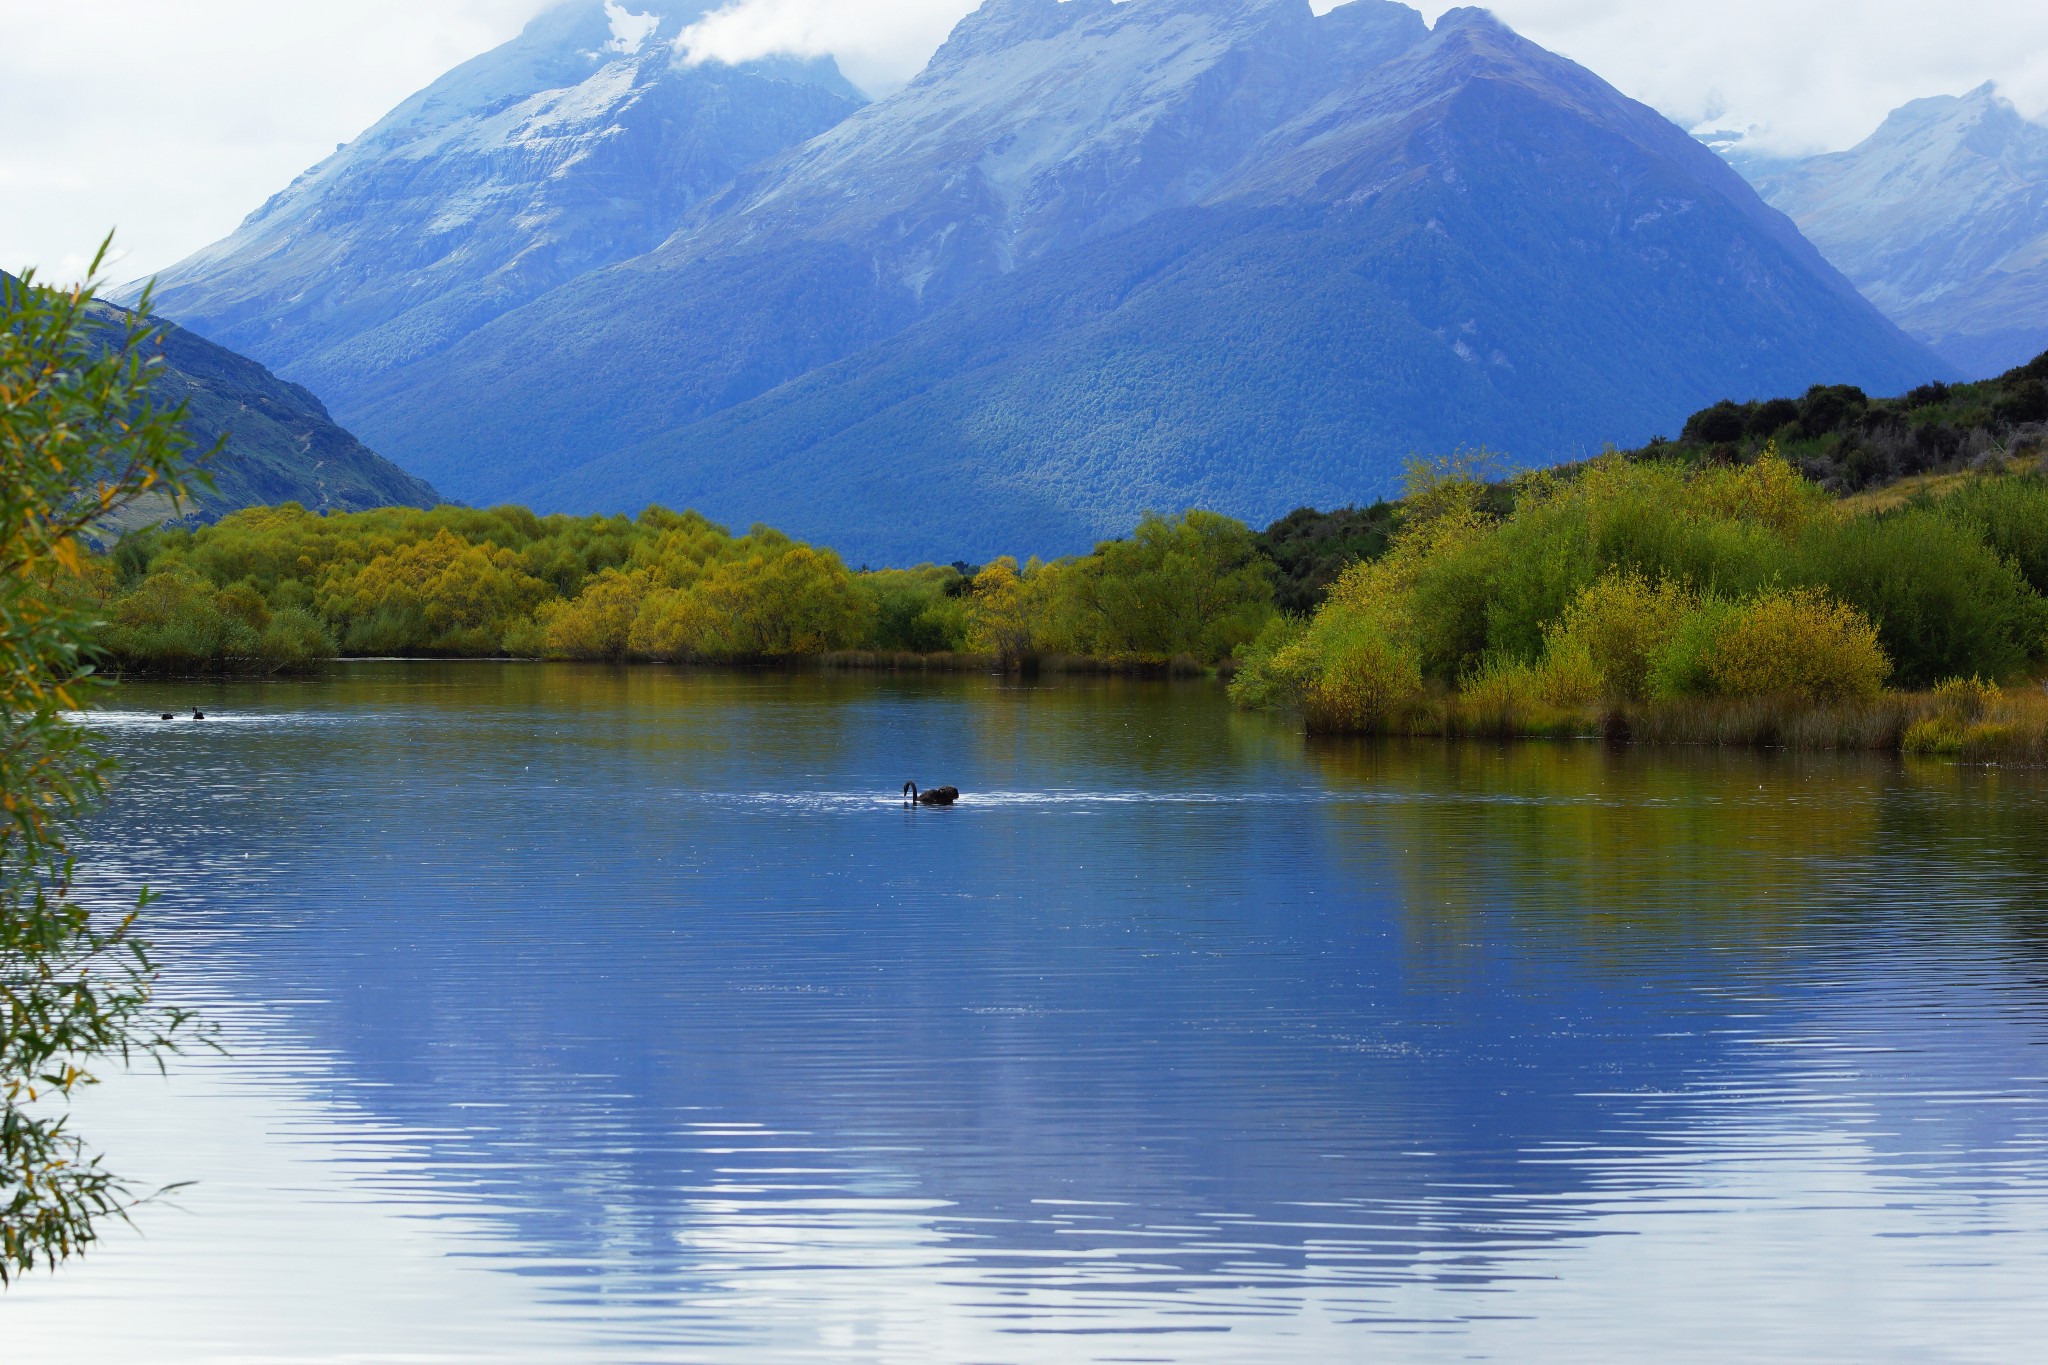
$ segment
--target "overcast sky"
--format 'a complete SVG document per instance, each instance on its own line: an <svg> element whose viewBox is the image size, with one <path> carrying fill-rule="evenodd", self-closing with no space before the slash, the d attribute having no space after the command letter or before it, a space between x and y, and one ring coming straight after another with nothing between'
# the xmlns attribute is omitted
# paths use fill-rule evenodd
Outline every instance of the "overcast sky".
<svg viewBox="0 0 2048 1365"><path fill-rule="evenodd" d="M52 276L74 276L100 235L118 227L122 278L159 268L224 235L271 194L450 66L511 36L548 0L0 0L0 267L35 266ZM1528 36L1575 59L1684 124L1750 129L1778 150L1836 149L1861 140L1893 106L1923 95L1961 92L1993 78L2031 116L2048 111L2048 1L2029 0L1499 0L1491 8ZM974 0L745 0L701 27L699 45L719 56L745 57L772 48L835 52L855 82L880 93L910 77ZM1449 5L1420 5L1432 22Z"/></svg>

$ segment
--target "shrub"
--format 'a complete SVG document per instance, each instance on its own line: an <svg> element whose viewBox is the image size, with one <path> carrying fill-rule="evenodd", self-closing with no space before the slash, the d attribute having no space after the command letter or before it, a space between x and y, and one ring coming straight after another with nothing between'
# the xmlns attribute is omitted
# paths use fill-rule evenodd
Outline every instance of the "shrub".
<svg viewBox="0 0 2048 1365"><path fill-rule="evenodd" d="M1374 733L1384 731L1400 707L1422 694L1423 682L1419 650L1394 635L1383 623L1366 617L1356 617L1343 621L1336 629L1307 637L1294 649L1313 651L1312 666L1304 670L1307 680L1302 690L1302 704L1310 731L1326 733Z"/></svg>
<svg viewBox="0 0 2048 1365"><path fill-rule="evenodd" d="M781 554L757 553L747 559L716 565L689 588L652 593L644 600L631 632L630 644L633 651L679 662L730 662L783 659L853 648L867 632L870 604L836 556L793 543Z"/></svg>
<svg viewBox="0 0 2048 1365"><path fill-rule="evenodd" d="M1754 461L1744 466L1706 470L1694 479L1689 491L1691 505L1708 516L1766 527L1789 539L1812 525L1832 520L1836 514L1834 505L1823 489L1802 477L1771 445Z"/></svg>
<svg viewBox="0 0 2048 1365"><path fill-rule="evenodd" d="M1786 398L1775 398L1758 403L1750 418L1748 430L1752 437L1768 440L1799 419L1800 409L1798 401Z"/></svg>
<svg viewBox="0 0 2048 1365"><path fill-rule="evenodd" d="M1858 423L1869 407L1869 399L1861 388L1845 385L1815 385L1799 401L1799 425L1801 435L1809 439L1815 439Z"/></svg>
<svg viewBox="0 0 2048 1365"><path fill-rule="evenodd" d="M1928 508L1910 508L1887 516L1857 518L1811 527L1798 548L1796 580L1822 587L1875 622L1902 685L1924 688L1941 678L1963 676L2008 677L2048 648L2048 606L2014 567L1957 521Z"/></svg>
<svg viewBox="0 0 2048 1365"><path fill-rule="evenodd" d="M864 647L875 650L922 653L956 652L966 648L968 629L966 604L959 591L967 585L954 568L927 565L913 570L889 570L861 575L859 583L872 602L871 625Z"/></svg>
<svg viewBox="0 0 2048 1365"><path fill-rule="evenodd" d="M1727 444L1741 441L1749 429L1749 413L1744 407L1728 400L1724 400L1692 415L1684 425L1681 435L1682 441L1701 444Z"/></svg>
<svg viewBox="0 0 2048 1365"><path fill-rule="evenodd" d="M294 607L286 607L273 612L260 637L258 654L265 664L282 671L307 671L333 657L337 651L337 646L321 621L310 612Z"/></svg>
<svg viewBox="0 0 2048 1365"><path fill-rule="evenodd" d="M1808 704L1868 699L1880 694L1892 667L1879 643L1876 629L1855 609L1808 587L1759 595L1722 619L1714 633L1705 664L1716 694L1729 697L1789 697Z"/></svg>
<svg viewBox="0 0 2048 1365"><path fill-rule="evenodd" d="M1995 684L1974 676L1969 678L1953 678L1940 683L1933 691L1934 699L1942 714L1961 721L1972 722L1981 719L1989 707L2003 696L2002 689Z"/></svg>
<svg viewBox="0 0 2048 1365"><path fill-rule="evenodd" d="M1015 558L1003 556L984 566L972 581L968 618L968 643L975 652L992 655L1009 667L1033 652L1035 645L1033 626L1036 601L1043 591L1047 572L1034 562L1021 571Z"/></svg>
<svg viewBox="0 0 2048 1365"><path fill-rule="evenodd" d="M1275 604L1280 610L1301 615L1312 612L1344 569L1356 561L1376 559L1383 554L1399 526L1400 508L1383 500L1366 509L1348 507L1325 513L1302 507L1269 527L1256 538L1259 550L1275 568Z"/></svg>
<svg viewBox="0 0 2048 1365"><path fill-rule="evenodd" d="M1191 511L1174 520L1147 513L1129 539L1100 544L1092 556L1063 565L1036 625L1044 647L1063 652L1129 662L1160 663L1185 656L1213 665L1256 637L1274 613L1271 564L1258 553L1255 536L1240 522L1209 512Z"/></svg>
<svg viewBox="0 0 2048 1365"><path fill-rule="evenodd" d="M2048 421L2048 382L2033 378L2011 386L1994 406L1994 413L1998 420L2015 425Z"/></svg>
<svg viewBox="0 0 2048 1365"><path fill-rule="evenodd" d="M1739 602L1708 594L1679 620L1664 647L1651 659L1646 684L1648 695L1662 700L1715 695L1717 687L1713 669L1714 651L1721 633L1740 612Z"/></svg>
<svg viewBox="0 0 2048 1365"><path fill-rule="evenodd" d="M1693 591L1667 578L1651 584L1640 572L1630 569L1611 574L1587 588L1553 628L1548 654L1567 653L1574 649L1584 655L1595 674L1597 695L1619 699L1639 699L1648 694L1652 664L1669 646L1680 626L1699 604Z"/></svg>
<svg viewBox="0 0 2048 1365"><path fill-rule="evenodd" d="M103 634L102 643L116 661L127 667L147 666L174 671L210 669L233 661L255 661L262 653L263 632L271 623L268 612L250 616L247 599L239 594L226 602L207 582L186 570L166 570L153 573L120 599Z"/></svg>
<svg viewBox="0 0 2048 1365"><path fill-rule="evenodd" d="M1548 708L1567 710L1589 707L1603 698L1602 672L1586 649L1575 641L1560 640L1534 664L1504 658L1492 660L1466 681L1460 693L1479 711L1497 714L1510 714Z"/></svg>
<svg viewBox="0 0 2048 1365"><path fill-rule="evenodd" d="M490 653L500 649L508 627L532 612L552 594L547 583L521 571L511 550L472 542L444 527L430 539L394 548L356 569L336 569L322 588L318 601L323 616L343 624L345 645L353 652Z"/></svg>
<svg viewBox="0 0 2048 1365"><path fill-rule="evenodd" d="M542 649L548 658L622 662L631 652L632 628L653 585L650 572L644 569L629 572L610 568L588 583L572 602L551 602L542 607L539 621Z"/></svg>
<svg viewBox="0 0 2048 1365"><path fill-rule="evenodd" d="M2048 480L2037 476L2010 476L1973 480L1936 501L1933 506L1942 515L1964 527L1999 555L2011 561L2036 591L2048 595Z"/></svg>
<svg viewBox="0 0 2048 1365"><path fill-rule="evenodd" d="M1234 704L1246 709L1267 710L1300 703L1302 680L1278 662L1303 639L1308 627L1306 619L1282 613L1275 615L1241 654L1240 666L1227 687Z"/></svg>

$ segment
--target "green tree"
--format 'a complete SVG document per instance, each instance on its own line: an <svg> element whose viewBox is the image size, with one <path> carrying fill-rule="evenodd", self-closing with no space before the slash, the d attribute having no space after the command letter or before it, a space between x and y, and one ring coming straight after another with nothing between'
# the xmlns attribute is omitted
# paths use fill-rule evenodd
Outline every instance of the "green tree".
<svg viewBox="0 0 2048 1365"><path fill-rule="evenodd" d="M102 1164L69 1125L68 1103L106 1060L160 1059L191 1033L188 1016L154 1003L155 965L135 929L137 912L102 915L75 901L70 832L102 788L109 766L69 716L81 709L94 678L87 643L94 624L70 585L85 569L84 539L93 527L147 496L179 505L195 481L180 410L154 406L149 387L161 363L144 302L136 314L116 314L95 304L90 285L56 292L26 276L0 278L0 1216L0 1280L83 1253L106 1217L124 1217L140 1196Z"/></svg>
<svg viewBox="0 0 2048 1365"><path fill-rule="evenodd" d="M1271 563L1259 554L1255 535L1243 524L1218 514L1196 510L1174 520L1147 513L1129 539L1100 544L1093 555L1066 565L1049 603L1043 641L1060 651L1128 662L1159 663L1182 657L1213 665L1255 639L1275 613Z"/></svg>

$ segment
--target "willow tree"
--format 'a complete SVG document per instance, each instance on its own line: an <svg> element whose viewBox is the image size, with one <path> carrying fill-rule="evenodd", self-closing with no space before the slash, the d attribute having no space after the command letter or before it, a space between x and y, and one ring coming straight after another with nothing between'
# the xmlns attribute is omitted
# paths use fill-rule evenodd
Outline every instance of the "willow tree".
<svg viewBox="0 0 2048 1365"><path fill-rule="evenodd" d="M151 382L162 365L159 340L147 321L148 300L132 314L96 303L91 283L67 290L42 287L29 275L0 277L0 1283L83 1252L107 1218L124 1218L142 1195L102 1162L70 1125L70 1102L106 1064L161 1060L193 1032L188 1015L155 1002L156 965L135 927L147 894L134 906L98 911L78 901L72 842L80 820L103 789L110 764L74 720L97 683L91 659L91 594L77 591L93 531L145 498L176 508L198 476L182 426L183 408L165 409L150 401ZM88 278L97 279L107 250L103 245Z"/></svg>

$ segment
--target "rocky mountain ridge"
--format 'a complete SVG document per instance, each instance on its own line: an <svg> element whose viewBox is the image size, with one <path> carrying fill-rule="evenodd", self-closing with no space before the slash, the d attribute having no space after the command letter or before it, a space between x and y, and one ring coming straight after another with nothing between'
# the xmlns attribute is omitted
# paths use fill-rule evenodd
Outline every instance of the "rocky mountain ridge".
<svg viewBox="0 0 2048 1365"><path fill-rule="evenodd" d="M195 453L214 452L203 465L214 487L198 490L182 512L192 520L210 521L240 508L295 502L316 511L355 511L392 506L434 507L442 501L435 489L382 458L333 421L323 403L304 387L285 381L255 361L223 348L159 316L146 318L152 348L162 361L151 382L152 401L161 408L186 407L185 430ZM90 305L91 345L110 347L129 334L135 319L133 311L105 301ZM174 514L168 499L152 499L129 511L124 522L139 525ZM21 289L20 279L0 271L0 290Z"/></svg>

